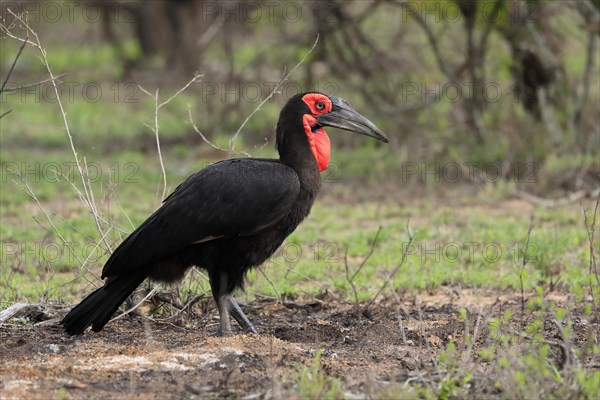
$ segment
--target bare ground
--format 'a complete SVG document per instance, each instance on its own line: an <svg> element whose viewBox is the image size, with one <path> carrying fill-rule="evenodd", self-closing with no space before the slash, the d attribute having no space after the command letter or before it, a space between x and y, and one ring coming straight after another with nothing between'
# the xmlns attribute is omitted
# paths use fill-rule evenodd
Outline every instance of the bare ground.
<svg viewBox="0 0 600 400"><path fill-rule="evenodd" d="M301 366L313 363L317 349L324 349L321 361L325 374L341 379L346 397L372 395L386 386L421 379L434 380L439 372L434 362L451 340L460 348L465 347L465 333L473 334L476 329L474 352L489 341L487 323L490 317L501 315L507 310L513 310L515 329L525 327L532 313L520 314L520 298L516 293L442 287L434 292L407 296L397 300L387 299L370 307L367 312L362 305L360 319L356 317L354 304L341 303L327 295L320 299L283 305L271 300L258 300L244 307L261 334L223 338L213 336L216 326L216 312L211 302L199 304L192 314L159 323L140 316L131 316L112 322L100 333L74 337L66 336L54 323L38 325L14 320L0 327L0 398L46 399L51 398L244 398L248 399L281 398L297 392L295 379ZM490 364L473 354L471 367L476 374L473 383L479 395L497 395ZM598 332L598 322L587 316L587 320L574 316L574 346L579 346L594 332ZM560 306L575 301L565 294L552 294L546 299ZM544 328L544 336L550 339L558 336L555 324L549 323ZM466 326L459 312L462 307L468 310Z"/></svg>

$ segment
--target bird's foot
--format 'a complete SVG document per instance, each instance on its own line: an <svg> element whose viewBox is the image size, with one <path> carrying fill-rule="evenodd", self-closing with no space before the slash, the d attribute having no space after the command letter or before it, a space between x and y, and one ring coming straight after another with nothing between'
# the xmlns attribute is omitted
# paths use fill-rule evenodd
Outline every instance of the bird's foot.
<svg viewBox="0 0 600 400"><path fill-rule="evenodd" d="M231 330L223 330L219 327L217 331L211 336L216 337L233 337L234 335L233 331Z"/></svg>
<svg viewBox="0 0 600 400"><path fill-rule="evenodd" d="M230 296L229 298L230 306L229 312L238 323L242 329L248 333L258 334L256 330L252 324L242 310L238 304L234 297Z"/></svg>
<svg viewBox="0 0 600 400"><path fill-rule="evenodd" d="M229 318L231 315L245 332L257 334L256 330L242 310L235 299L230 293L219 297L220 326L217 334L221 336L232 336L233 334Z"/></svg>

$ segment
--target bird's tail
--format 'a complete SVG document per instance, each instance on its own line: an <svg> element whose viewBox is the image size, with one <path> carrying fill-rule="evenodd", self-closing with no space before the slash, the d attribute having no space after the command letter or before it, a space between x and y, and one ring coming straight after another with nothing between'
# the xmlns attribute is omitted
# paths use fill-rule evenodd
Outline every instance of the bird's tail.
<svg viewBox="0 0 600 400"><path fill-rule="evenodd" d="M61 323L68 334L75 335L79 335L83 333L87 327L92 326L92 330L96 332L100 331L109 321L118 308L127 298L143 281L147 277L144 275L123 275L109 278L105 285L90 294L78 305L69 312L61 321Z"/></svg>

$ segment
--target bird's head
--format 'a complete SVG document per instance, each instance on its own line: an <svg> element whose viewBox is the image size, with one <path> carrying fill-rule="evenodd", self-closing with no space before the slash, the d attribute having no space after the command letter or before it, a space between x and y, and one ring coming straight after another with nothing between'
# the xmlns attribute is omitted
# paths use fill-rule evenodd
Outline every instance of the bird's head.
<svg viewBox="0 0 600 400"><path fill-rule="evenodd" d="M277 148L281 156L294 149L288 148L293 145L290 136L299 131L296 127L301 126L320 171L327 169L330 156L330 141L323 128L326 126L333 127L369 136L386 143L390 142L385 134L370 121L351 107L344 99L334 96L330 96L317 92L306 92L295 96L289 100L282 110L277 128Z"/></svg>

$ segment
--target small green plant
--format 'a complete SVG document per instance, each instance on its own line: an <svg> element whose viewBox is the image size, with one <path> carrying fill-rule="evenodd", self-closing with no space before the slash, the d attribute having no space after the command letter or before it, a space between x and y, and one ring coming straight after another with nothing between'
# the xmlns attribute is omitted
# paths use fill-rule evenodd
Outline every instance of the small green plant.
<svg viewBox="0 0 600 400"><path fill-rule="evenodd" d="M447 371L445 375L439 382L437 386L437 398L441 399L462 398L467 398L471 385L472 375L469 371L464 361L470 362L470 360L466 360L453 342L449 342L445 351L442 352L438 358L438 369ZM466 314L462 314L463 319L466 318Z"/></svg>
<svg viewBox="0 0 600 400"><path fill-rule="evenodd" d="M589 373L586 368L584 355L571 346L574 340L569 313L563 309L558 309L544 300L543 294L540 292L527 303L527 309L531 314L527 325L515 324L510 313L506 314L501 318L492 318L489 323L490 337L493 341L491 345L481 350L479 354L482 359L496 360L493 376L496 387L509 398L597 398L599 392L600 372ZM559 330L558 340L546 338L544 334L550 324L554 324ZM592 348L588 356L595 357L594 352Z"/></svg>
<svg viewBox="0 0 600 400"><path fill-rule="evenodd" d="M300 366L299 373L294 379L296 383L299 394L302 399L326 400L327 399L342 399L343 395L340 381L327 375L323 369L321 363L321 357L324 349L319 349L316 353L313 362L308 366Z"/></svg>

